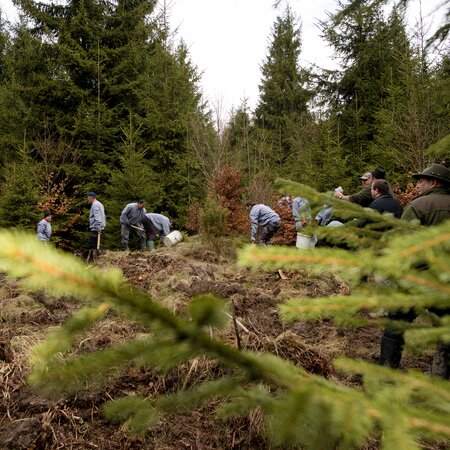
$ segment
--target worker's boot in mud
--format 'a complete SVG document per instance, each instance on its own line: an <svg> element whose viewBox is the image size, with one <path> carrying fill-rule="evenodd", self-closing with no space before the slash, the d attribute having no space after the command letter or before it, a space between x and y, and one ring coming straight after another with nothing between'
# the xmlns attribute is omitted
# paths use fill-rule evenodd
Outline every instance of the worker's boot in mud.
<svg viewBox="0 0 450 450"><path fill-rule="evenodd" d="M404 343L401 339L397 339L383 335L381 343L379 362L380 365L392 368L398 368L400 364Z"/></svg>
<svg viewBox="0 0 450 450"><path fill-rule="evenodd" d="M441 377L445 379L449 379L450 371L450 345L444 345L440 344L438 346L432 362L431 371L431 375Z"/></svg>
<svg viewBox="0 0 450 450"><path fill-rule="evenodd" d="M150 251L154 250L155 246L154 248L154 242L153 240L149 240L147 241L146 242L147 250Z"/></svg>
<svg viewBox="0 0 450 450"><path fill-rule="evenodd" d="M128 243L123 243L122 245L122 249L125 251L129 251L129 247Z"/></svg>
<svg viewBox="0 0 450 450"><path fill-rule="evenodd" d="M140 250L142 251L146 251L147 249L146 243L146 239L145 238L141 238L140 241Z"/></svg>

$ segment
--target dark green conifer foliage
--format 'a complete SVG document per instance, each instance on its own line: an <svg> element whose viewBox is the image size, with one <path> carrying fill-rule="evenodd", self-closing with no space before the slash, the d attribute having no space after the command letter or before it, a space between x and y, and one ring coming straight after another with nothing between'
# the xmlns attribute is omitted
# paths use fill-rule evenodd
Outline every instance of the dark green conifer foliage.
<svg viewBox="0 0 450 450"><path fill-rule="evenodd" d="M37 223L42 217L42 213L38 208L38 202L43 200L42 192L39 190L40 174L40 170L38 166L29 155L29 150L25 147L21 147L15 161L6 163L1 169L0 208L0 227L9 227L12 223L17 227L33 229Z"/></svg>
<svg viewBox="0 0 450 450"><path fill-rule="evenodd" d="M260 86L260 99L255 111L256 122L259 127L270 131L272 149L270 156L275 164L283 165L292 150L293 129L300 126L300 118L307 113L307 102L310 96L305 87L306 75L300 68L298 61L301 49L301 32L298 20L291 9L287 7L282 15L278 17L273 27L270 46L266 60L262 66L262 78Z"/></svg>
<svg viewBox="0 0 450 450"><path fill-rule="evenodd" d="M408 45L402 21L403 11L395 8L389 22L384 18L381 2L377 0L365 0L360 2L339 3L340 11L330 17L329 21L322 23L324 35L329 42L333 46L341 64L342 70L332 85L334 108L339 116L339 128L344 144L345 156L349 158L352 169L358 173L369 164L379 165L380 156L376 148L372 150L370 146L377 134L376 113L388 95L386 85L388 81L396 83L403 78L399 77L400 65L398 54L408 55Z"/></svg>
<svg viewBox="0 0 450 450"><path fill-rule="evenodd" d="M123 130L123 142L118 152L117 160L120 162L117 168L108 170L108 175L109 183L106 189L106 197L105 204L108 225L103 234L106 238L105 245L110 244L115 247L119 244L120 224L119 220L121 211L129 203L136 202L140 199L145 199L147 212L151 212L159 210L162 203L163 194L159 177L145 158L145 148L142 149L138 148L139 136L140 130L135 129L131 119L128 129Z"/></svg>
<svg viewBox="0 0 450 450"><path fill-rule="evenodd" d="M51 65L47 63L41 42L31 35L24 24L20 23L14 28L10 44L6 48L4 58L5 67L0 89L0 100L1 104L0 113L0 126L1 132L0 136L1 154L0 159L5 160L14 160L24 141L28 143L41 132L43 132L46 115L41 109L39 105L45 97L45 93L38 90L36 86L44 80L48 78ZM44 92L46 87L42 86Z"/></svg>
<svg viewBox="0 0 450 450"><path fill-rule="evenodd" d="M172 49L167 42L155 40L149 53L149 69L144 79L140 101L145 114L139 120L143 141L147 143L146 155L154 165L154 170L160 175L161 187L164 193L163 203L164 209L173 217L183 217L187 204L186 200L194 197L200 184L199 173L194 157L189 148L188 134L189 124L198 117L196 123L200 126L207 126L208 122L203 119L204 113L200 102L201 98L197 85L199 79L196 69L191 62L184 42Z"/></svg>
<svg viewBox="0 0 450 450"><path fill-rule="evenodd" d="M31 0L15 0L23 16L10 44L5 46L5 75L0 70L0 130L5 131L0 137L1 160L13 159L24 140L32 149L35 142L42 141L47 134L70 145L80 156L79 163L84 175L75 181L81 193L88 186L100 195L105 194L108 189L110 171L121 165L123 130L128 128L130 115L139 132L135 137L134 145L139 155L139 164L159 175L150 177L152 185L146 191L159 192L165 209L172 217L182 217L190 198L195 197L202 182L195 159L188 146L187 132L191 118L199 116L198 122L204 125L206 117L197 85L200 76L190 61L186 46L182 43L174 47L166 18L157 12L157 1L141 0L120 0L113 2L98 0L69 0L65 2L39 2ZM3 65L3 46L0 38L0 61Z"/></svg>
<svg viewBox="0 0 450 450"><path fill-rule="evenodd" d="M379 105L375 115L375 123L376 133L374 141L371 146L371 152L375 157L376 153L383 162L383 166L401 182L405 182L409 171L418 172L428 165L433 160L425 151L429 146L450 131L448 116L445 109L450 100L450 84L448 74L444 73L448 64L445 57L431 64L420 42L414 46L407 44L408 39L404 30L404 23L395 8L388 20L389 31L401 41L393 41L392 53L396 61L396 66L391 70L383 84L386 95Z"/></svg>

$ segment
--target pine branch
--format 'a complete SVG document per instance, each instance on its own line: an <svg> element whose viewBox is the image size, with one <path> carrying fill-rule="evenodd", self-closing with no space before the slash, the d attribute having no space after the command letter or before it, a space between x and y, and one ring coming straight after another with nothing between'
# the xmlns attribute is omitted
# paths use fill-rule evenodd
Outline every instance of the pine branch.
<svg viewBox="0 0 450 450"><path fill-rule="evenodd" d="M441 379L427 376L420 372L416 371L403 372L389 369L385 367L347 358L338 358L333 361L336 368L346 373L359 374L368 379L380 380L381 379L388 382L392 386L403 386L410 396L416 393L426 392L435 411L440 411L446 414L450 412L450 382ZM377 385L377 391L380 386Z"/></svg>
<svg viewBox="0 0 450 450"><path fill-rule="evenodd" d="M311 249L300 251L296 248L285 247L281 248L266 246L268 247L246 246L239 254L239 265L244 266L249 266L270 271L281 269L292 270L306 265L312 270L318 273L326 272L331 270L336 271L353 271L361 274L367 271L360 264L360 259L362 254L357 255L341 249ZM365 256L371 256L370 251Z"/></svg>
<svg viewBox="0 0 450 450"><path fill-rule="evenodd" d="M432 328L418 328L420 329L412 328L406 330L405 334L405 338L409 346L410 346L416 349L422 349L428 346L433 343L439 342L446 343L450 343L450 324L445 326L435 326ZM450 316L446 316L447 320L449 320Z"/></svg>
<svg viewBox="0 0 450 450"><path fill-rule="evenodd" d="M47 363L56 360L59 365L60 355L70 349L74 342L77 335L101 319L108 309L107 305L103 303L96 308L83 308L76 313L65 323L63 327L58 328L47 340L35 346L30 356L30 361L32 366L37 367L43 366L42 368L45 372Z"/></svg>
<svg viewBox="0 0 450 450"><path fill-rule="evenodd" d="M373 373L383 369L378 378L365 374L371 387L367 392L337 384L330 380L306 373L303 369L273 355L240 351L212 337L201 328L207 324L221 325L223 315L223 303L206 298L204 309L198 299L190 308L191 318L178 317L145 294L126 285L120 274L87 269L75 259L48 247L43 249L32 237L8 231L0 231L0 241L9 244L0 248L0 264L14 276L20 276L26 285L37 289L54 282L53 292L75 294L96 300L100 307L83 310L52 337L49 346L41 345L34 355L35 372L29 378L38 385L55 384L58 389L65 379L72 388L76 381L89 381L131 365L149 364L162 370L200 354L219 361L233 370L227 379L202 384L188 391L179 391L168 396L149 400L137 397L130 397L109 403L105 409L106 416L124 421L133 432L143 433L156 423L161 414L201 404L216 396L231 400L235 408L260 408L267 415L275 441L281 445L292 442L312 449L341 447L353 448L358 446L379 427L384 428L383 418L392 399L403 405L398 414L405 426L403 431L413 443L426 426L440 435L450 438L450 428L448 424L448 383L442 385L428 379L429 385L419 377L415 382L418 389L411 390L411 384L392 382L399 375L390 370L374 366ZM64 356L57 352L69 350L77 334L99 319L110 307L141 322L153 332L146 341L138 341L80 356ZM360 255L307 252L314 260L336 269L344 268L361 275L357 259ZM288 251L284 256L288 263L298 263L298 255ZM270 385L271 391L251 389L256 384ZM430 412L431 404L441 390L447 391L435 404ZM277 249L268 249L271 257L276 256ZM352 366L364 371L373 366ZM246 401L243 391L249 392Z"/></svg>
<svg viewBox="0 0 450 450"><path fill-rule="evenodd" d="M448 297L444 295L439 297L428 298L418 295L409 295L398 293L394 293L388 290L385 295L369 295L365 292L361 294L356 294L349 296L338 296L309 299L291 299L279 306L280 315L283 320L289 322L300 320L317 321L325 319L332 319L337 325L344 326L366 326L372 323L361 318L355 318L355 315L365 310L407 311L413 309L419 313L429 307L439 307L443 308L448 306Z"/></svg>

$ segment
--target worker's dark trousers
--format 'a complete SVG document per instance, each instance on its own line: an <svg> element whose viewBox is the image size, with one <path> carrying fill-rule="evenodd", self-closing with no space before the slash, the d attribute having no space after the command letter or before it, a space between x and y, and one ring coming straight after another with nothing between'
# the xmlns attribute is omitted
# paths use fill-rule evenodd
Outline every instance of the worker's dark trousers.
<svg viewBox="0 0 450 450"><path fill-rule="evenodd" d="M130 226L125 224L121 224L121 231L122 243L128 245L129 242ZM134 228L133 229L139 237L140 241L143 241L145 247L145 233L141 231ZM140 224L135 225L140 227Z"/></svg>
<svg viewBox="0 0 450 450"><path fill-rule="evenodd" d="M91 230L89 236L88 245L88 249L91 250L95 250L97 249L98 235L98 231Z"/></svg>
<svg viewBox="0 0 450 450"><path fill-rule="evenodd" d="M157 231L153 224L145 215L142 221L143 228L145 229L147 242L148 241L153 241L156 239Z"/></svg>
<svg viewBox="0 0 450 450"><path fill-rule="evenodd" d="M262 245L268 245L271 239L277 232L281 226L281 222L269 222L263 229L261 236L260 241Z"/></svg>
<svg viewBox="0 0 450 450"><path fill-rule="evenodd" d="M379 362L382 365L393 368L398 368L400 363L404 346L404 341L403 332L386 329L385 330L381 340L381 346ZM436 353L434 357L431 369L431 374L439 376L448 379L450 374L450 344L438 344ZM389 313L388 318L391 320L405 321L410 323L414 321L417 315L413 310L406 312ZM441 310L430 308L430 311L439 316L450 315L450 309Z"/></svg>
<svg viewBox="0 0 450 450"><path fill-rule="evenodd" d="M379 364L393 368L398 368L402 355L403 348L405 343L402 331L395 331L388 328L384 330L384 333L381 340L381 347L379 360ZM405 313L401 312L389 313L388 317L390 320L405 321L410 323L414 321L417 316L413 309Z"/></svg>

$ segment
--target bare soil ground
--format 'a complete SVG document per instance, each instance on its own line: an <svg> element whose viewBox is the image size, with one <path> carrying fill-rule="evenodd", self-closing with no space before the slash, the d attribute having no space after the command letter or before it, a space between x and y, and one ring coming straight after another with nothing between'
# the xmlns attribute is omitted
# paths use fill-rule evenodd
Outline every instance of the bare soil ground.
<svg viewBox="0 0 450 450"><path fill-rule="evenodd" d="M240 419L223 421L213 417L217 404L180 415L166 417L144 438L130 437L123 427L106 423L102 416L102 406L108 400L131 394L152 396L192 386L203 380L220 376L224 371L217 363L199 357L164 375L148 370L132 368L108 381L107 386L94 387L67 398L48 399L31 390L24 381L28 370L27 356L28 350L80 307L80 303L70 298L52 299L43 292L32 294L23 291L16 282L2 279L0 287L0 373L1 377L0 422L0 449L196 449L265 449L271 446L265 438L262 416L255 413ZM276 273L257 272L238 268L234 263L200 246L195 239L171 249L160 249L150 253L109 252L96 262L103 267L120 267L130 283L149 293L173 311L181 312L195 295L205 292L212 292L234 302L238 319L250 332L240 332L243 347L270 352L289 359L314 373L346 383L354 383L358 381L344 378L333 370L332 358L343 355L373 362L377 360L381 331L375 328L363 328L356 331L338 328L330 322L283 324L279 319L277 305L289 298L308 298L348 292L345 282L332 275L315 276L305 272L287 272L285 281ZM78 343L78 351L90 351L123 342L145 331L140 325L111 314ZM426 369L431 359L431 352L418 356L405 353L403 363L406 367ZM235 335L231 326L221 336L234 345ZM377 448L376 442L366 448Z"/></svg>

